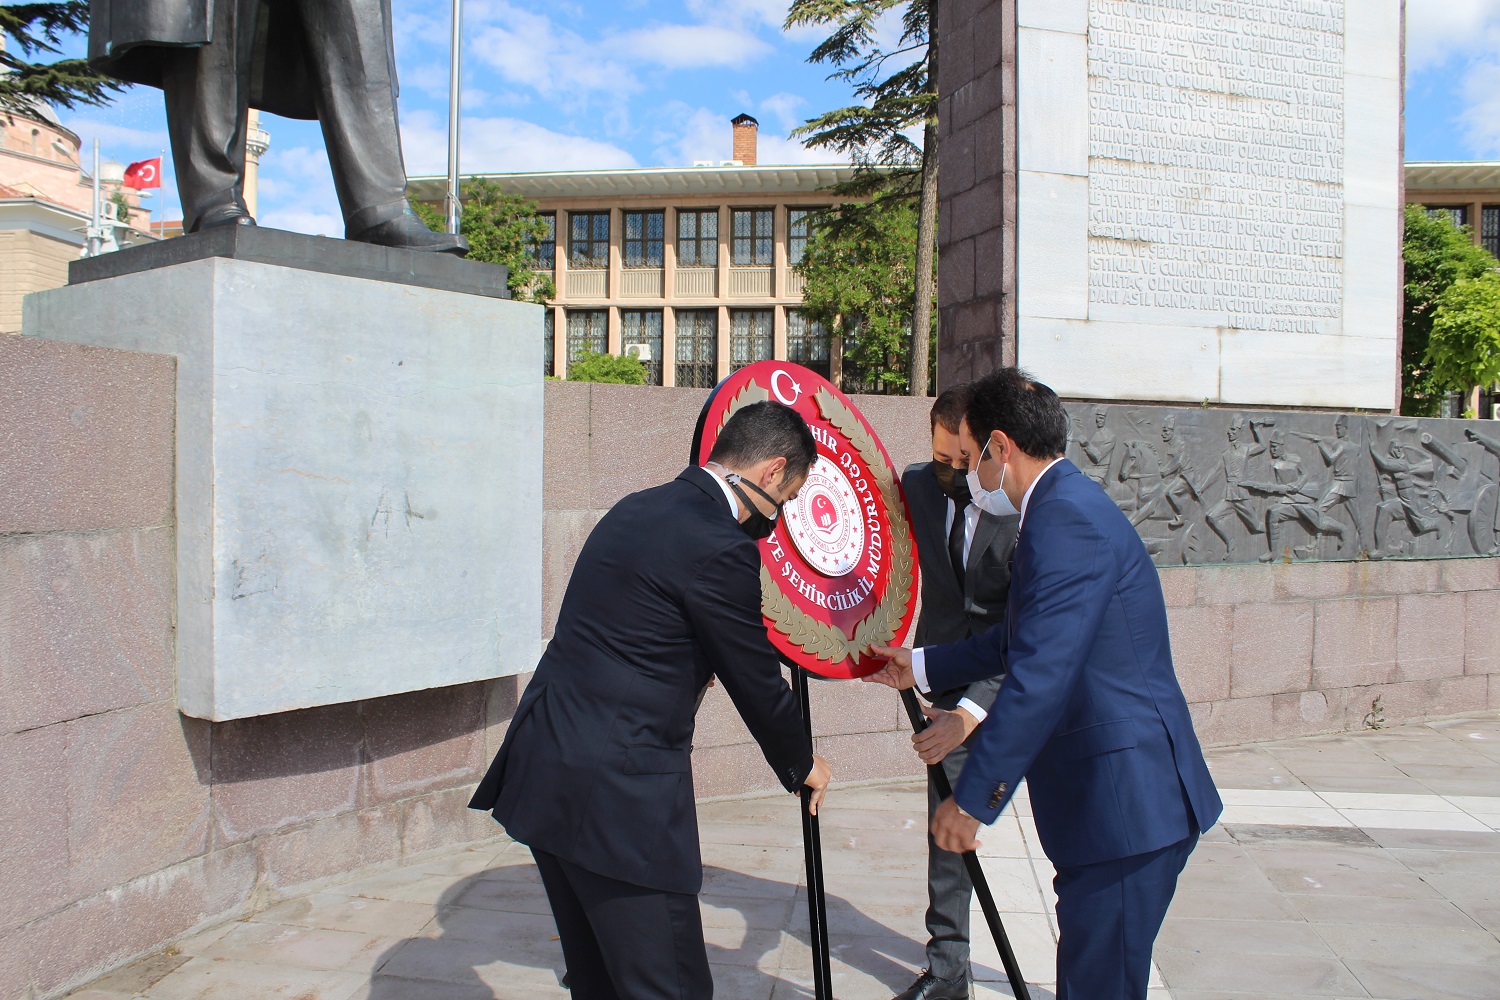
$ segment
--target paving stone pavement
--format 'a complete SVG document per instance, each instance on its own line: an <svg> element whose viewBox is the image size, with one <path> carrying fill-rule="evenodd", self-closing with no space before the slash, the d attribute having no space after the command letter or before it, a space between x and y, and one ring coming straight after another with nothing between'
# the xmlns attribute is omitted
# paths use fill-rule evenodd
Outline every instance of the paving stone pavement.
<svg viewBox="0 0 1500 1000"><path fill-rule="evenodd" d="M1496 999L1500 989L1500 712L1353 735L1298 739L1210 751L1210 764L1227 804L1225 817L1195 850L1156 948L1152 1000L1216 1000L1299 997ZM526 849L499 837L284 902L246 919L207 931L73 994L74 1000L261 1000L507 1000L560 998L561 954L543 891ZM842 1000L883 1000L908 985L923 959L925 800L920 783L888 782L835 789L822 818L835 996ZM702 908L718 997L728 1000L791 1000L812 995L797 800L779 795L704 802L699 808L706 874ZM1054 1000L1055 931L1050 866L1041 853L1025 798L983 834L981 854L1016 953L1038 1000ZM1009 997L997 954L976 908L974 918L976 998Z"/></svg>

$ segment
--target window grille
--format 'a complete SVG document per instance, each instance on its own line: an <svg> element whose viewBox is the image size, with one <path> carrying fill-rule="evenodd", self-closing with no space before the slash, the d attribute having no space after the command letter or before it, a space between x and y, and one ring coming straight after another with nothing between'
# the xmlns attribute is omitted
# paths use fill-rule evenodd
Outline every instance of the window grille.
<svg viewBox="0 0 1500 1000"><path fill-rule="evenodd" d="M679 310L676 314L676 385L685 387L712 388L717 382L718 310Z"/></svg>
<svg viewBox="0 0 1500 1000"><path fill-rule="evenodd" d="M644 345L646 357L641 358L646 370L646 385L662 385L662 364L663 312L659 310L621 310L622 334L622 353L632 354L631 345Z"/></svg>
<svg viewBox="0 0 1500 1000"><path fill-rule="evenodd" d="M773 209L735 209L733 213L731 248L731 265L736 266L754 266L767 267L773 265Z"/></svg>
<svg viewBox="0 0 1500 1000"><path fill-rule="evenodd" d="M554 309L546 308L544 316L544 375L550 377L555 375L555 342L556 338Z"/></svg>
<svg viewBox="0 0 1500 1000"><path fill-rule="evenodd" d="M542 239L538 240L528 238L527 242L536 270L551 271L555 269L556 242L556 213L547 213L536 216L544 226L546 231Z"/></svg>
<svg viewBox="0 0 1500 1000"><path fill-rule="evenodd" d="M774 342L773 326L774 318L773 310L731 310L731 372L756 362L773 358Z"/></svg>
<svg viewBox="0 0 1500 1000"><path fill-rule="evenodd" d="M567 314L567 360L570 367L584 352L608 353L608 310L569 310Z"/></svg>
<svg viewBox="0 0 1500 1000"><path fill-rule="evenodd" d="M787 360L811 369L826 378L830 377L830 334L824 326L797 310L787 310Z"/></svg>
<svg viewBox="0 0 1500 1000"><path fill-rule="evenodd" d="M789 209L788 250L788 266L793 266L801 262L805 254L807 244L812 232L811 217L825 209L819 207L802 209Z"/></svg>
<svg viewBox="0 0 1500 1000"><path fill-rule="evenodd" d="M570 268L581 269L606 269L609 261L610 212L572 212L569 217L570 229L570 239L568 263Z"/></svg>
<svg viewBox="0 0 1500 1000"><path fill-rule="evenodd" d="M623 238L624 268L662 268L664 258L664 211L626 211L623 216L624 228Z"/></svg>
<svg viewBox="0 0 1500 1000"><path fill-rule="evenodd" d="M716 267L718 262L719 212L715 209L705 210L687 210L678 212L677 267Z"/></svg>

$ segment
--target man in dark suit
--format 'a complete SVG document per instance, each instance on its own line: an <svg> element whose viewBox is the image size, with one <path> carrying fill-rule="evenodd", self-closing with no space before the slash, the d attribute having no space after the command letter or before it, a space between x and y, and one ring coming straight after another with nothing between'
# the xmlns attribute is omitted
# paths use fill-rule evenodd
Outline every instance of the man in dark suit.
<svg viewBox="0 0 1500 1000"><path fill-rule="evenodd" d="M930 411L933 461L910 465L901 477L917 541L921 569L922 607L914 638L917 646L954 642L983 632L1003 619L1010 579L1010 563L1019 517L986 514L970 503L966 474L969 460L959 437L970 394L969 386L958 386L939 395ZM972 884L959 854L937 848L929 836L926 970L894 1000L966 1000L969 994L969 923ZM968 738L986 715L1001 684L1000 674L930 695L929 726L912 740L924 763L941 766L955 783L968 756ZM928 796L930 819L941 802L936 789L929 781Z"/></svg>
<svg viewBox="0 0 1500 1000"><path fill-rule="evenodd" d="M827 763L812 753L803 721L762 622L759 553L753 539L768 535L782 505L797 494L815 457L815 442L800 415L769 401L743 407L724 425L707 466L688 468L671 483L624 497L597 525L582 549L564 598L555 632L517 709L501 748L469 805L492 812L510 836L532 849L556 919L574 996L580 1000L703 1000L713 993L697 898L703 882L690 759L696 702L712 676L722 684L782 784L790 793L811 786L814 812L831 777Z"/></svg>
<svg viewBox="0 0 1500 1000"><path fill-rule="evenodd" d="M1007 677L980 728L952 799L942 803L931 825L936 844L951 851L975 849L978 825L995 821L1025 776L1041 845L1056 868L1059 1000L1145 1000L1152 945L1191 849L1222 811L1172 665L1164 600L1158 575L1141 540L1111 498L1062 456L1068 432L1067 416L1054 392L1011 367L975 382L962 437L971 458L970 485L975 505L990 511L1018 509L1021 519L1006 618L1002 626L963 642L916 649L877 648L890 663L873 678L896 687L943 690L1005 671Z"/></svg>

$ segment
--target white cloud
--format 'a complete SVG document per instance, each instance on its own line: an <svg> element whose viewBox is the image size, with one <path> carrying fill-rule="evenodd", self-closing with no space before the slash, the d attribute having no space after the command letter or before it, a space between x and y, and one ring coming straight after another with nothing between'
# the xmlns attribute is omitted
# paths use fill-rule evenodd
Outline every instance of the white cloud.
<svg viewBox="0 0 1500 1000"><path fill-rule="evenodd" d="M694 108L682 102L673 102L664 109L672 119L671 124L658 130L653 137L658 144L655 155L663 166L681 166L706 160L716 163L729 159L732 149L732 132L729 117L706 108ZM842 161L827 151L806 149L801 142L763 127L760 132L758 147L758 164L765 165L827 164Z"/></svg>
<svg viewBox="0 0 1500 1000"><path fill-rule="evenodd" d="M809 103L799 95L783 92L772 95L760 102L760 108L774 117L781 130L787 132L803 124L804 118L801 110Z"/></svg>
<svg viewBox="0 0 1500 1000"><path fill-rule="evenodd" d="M258 186L258 223L267 227L316 235L343 237L344 228L326 152L322 147L296 146L277 148L274 144L262 158Z"/></svg>
<svg viewBox="0 0 1500 1000"><path fill-rule="evenodd" d="M1492 60L1477 63L1468 71L1463 82L1463 95L1466 105L1462 114L1466 143L1474 155L1486 158L1500 158L1500 65Z"/></svg>
<svg viewBox="0 0 1500 1000"><path fill-rule="evenodd" d="M657 65L673 69L718 66L741 68L773 51L772 47L748 31L723 26L666 24L630 31L613 37L604 44L622 60Z"/></svg>
<svg viewBox="0 0 1500 1000"><path fill-rule="evenodd" d="M576 101L594 94L609 94L620 97L640 88L633 74L617 58L611 58L600 44L588 41L576 32L558 26L547 16L520 9L503 2L485 5L485 13L468 47L476 57L511 83L530 88L543 95Z"/></svg>
<svg viewBox="0 0 1500 1000"><path fill-rule="evenodd" d="M623 168L638 166L635 158L619 147L604 141L557 132L531 122L513 118L465 118L462 123L461 169L465 173L515 172L553 170ZM443 174L447 168L447 142L446 123L429 112L417 112L402 123L402 143L408 172L413 176Z"/></svg>
<svg viewBox="0 0 1500 1000"><path fill-rule="evenodd" d="M1494 35L1488 30L1500 25L1500 0L1406 0L1406 50L1408 73L1414 73L1441 65L1451 57L1486 50L1493 51ZM1351 8L1346 13L1351 17L1356 12Z"/></svg>

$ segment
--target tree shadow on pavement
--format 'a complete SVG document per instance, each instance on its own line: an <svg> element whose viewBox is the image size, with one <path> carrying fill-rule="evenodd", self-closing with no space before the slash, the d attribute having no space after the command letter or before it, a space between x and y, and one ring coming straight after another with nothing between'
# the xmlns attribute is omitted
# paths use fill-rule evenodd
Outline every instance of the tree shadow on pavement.
<svg viewBox="0 0 1500 1000"><path fill-rule="evenodd" d="M472 1000L568 996L559 984L565 968L556 930L538 872L529 858L512 856L513 861L463 878L443 893L428 933L404 939L388 949L374 962L368 1000ZM741 1000L764 1000L782 982L778 997L811 995L806 897L797 884L706 865L703 897L707 950L719 996ZM896 991L910 984L913 967L874 948L882 939L895 943L905 936L857 910L851 902L830 894L825 901L836 960ZM730 947L721 942L738 936L738 945ZM739 920L723 913L736 910Z"/></svg>

